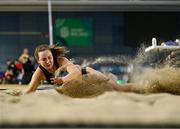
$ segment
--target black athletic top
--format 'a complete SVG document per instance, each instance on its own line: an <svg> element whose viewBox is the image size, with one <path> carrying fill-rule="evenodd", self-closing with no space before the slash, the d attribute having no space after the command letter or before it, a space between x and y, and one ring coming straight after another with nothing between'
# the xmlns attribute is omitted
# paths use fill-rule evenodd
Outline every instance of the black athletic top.
<svg viewBox="0 0 180 129"><path fill-rule="evenodd" d="M52 78L54 77L54 74L49 72L49 71L46 70L43 66L39 65L39 67L42 71L44 74L46 78L46 81L50 84L54 84L52 83L51 82L50 78Z"/></svg>
<svg viewBox="0 0 180 129"><path fill-rule="evenodd" d="M49 71L44 68L43 66L39 65L39 67L42 71L44 74L46 78L46 80L49 84L53 84L50 79L51 78L55 77L54 76L54 74L49 72ZM87 74L86 67L82 67L81 69L81 73L82 75ZM65 76L69 73L66 71L61 71L60 74L60 76ZM56 69L58 68L58 64L56 60L54 63L55 63Z"/></svg>
<svg viewBox="0 0 180 129"><path fill-rule="evenodd" d="M54 77L54 73L51 73L42 66L40 64L39 67L42 71L44 74L46 78L46 80L48 83L49 84L53 84L50 79ZM67 75L69 73L66 71L60 71L59 76L61 76L62 77ZM59 65L56 59L54 63L56 68L57 70L59 67Z"/></svg>
<svg viewBox="0 0 180 129"><path fill-rule="evenodd" d="M40 64L39 67L41 69L44 74L46 78L46 80L49 84L53 84L50 79L51 78L55 77L54 76L54 73L51 73L42 66ZM54 59L54 62L56 69L59 67L57 60Z"/></svg>

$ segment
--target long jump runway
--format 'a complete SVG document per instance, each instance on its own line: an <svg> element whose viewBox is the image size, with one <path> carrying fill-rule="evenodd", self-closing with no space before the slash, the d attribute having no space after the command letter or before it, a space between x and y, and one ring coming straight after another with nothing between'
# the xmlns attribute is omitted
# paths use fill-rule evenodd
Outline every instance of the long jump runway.
<svg viewBox="0 0 180 129"><path fill-rule="evenodd" d="M60 94L53 89L44 89L38 90L34 93L23 95L17 96L13 96L8 92L12 91L16 91L25 90L28 86L10 85L0 85L0 127L72 127L136 127L180 127L180 96L173 95L164 93L158 94L145 95L132 93L110 92L106 92L103 94L96 97L90 98L73 98Z"/></svg>

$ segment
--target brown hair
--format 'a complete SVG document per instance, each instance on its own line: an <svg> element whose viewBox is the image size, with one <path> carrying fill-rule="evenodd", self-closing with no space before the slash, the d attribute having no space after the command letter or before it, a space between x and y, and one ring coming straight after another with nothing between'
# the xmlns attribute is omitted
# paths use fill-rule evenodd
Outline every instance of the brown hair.
<svg viewBox="0 0 180 129"><path fill-rule="evenodd" d="M39 58L38 53L46 50L50 50L51 51L54 58L59 58L57 57L63 56L68 52L69 52L67 48L63 46L58 46L57 44L55 45L51 45L44 44L37 46L34 53L35 59L38 60Z"/></svg>

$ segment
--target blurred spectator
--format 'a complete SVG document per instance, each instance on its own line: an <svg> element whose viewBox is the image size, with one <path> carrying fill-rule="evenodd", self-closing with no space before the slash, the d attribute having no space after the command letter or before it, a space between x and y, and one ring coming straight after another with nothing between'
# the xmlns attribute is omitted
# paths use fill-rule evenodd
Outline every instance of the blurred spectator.
<svg viewBox="0 0 180 129"><path fill-rule="evenodd" d="M7 68L5 72L5 76L4 74L5 78L5 83L17 83L17 76L18 74L17 69L14 62L10 60L7 60L6 65L7 63Z"/></svg>
<svg viewBox="0 0 180 129"><path fill-rule="evenodd" d="M9 60L7 60L6 65L7 63L7 68L4 74L4 79L3 79L4 81L3 82L7 84L28 84L30 81L35 68L34 67L33 58L29 56L29 52L27 48L25 48L19 58L13 61Z"/></svg>
<svg viewBox="0 0 180 129"><path fill-rule="evenodd" d="M23 63L25 63L29 57L29 50L26 48L24 48L22 53L19 58L19 62L20 61Z"/></svg>
<svg viewBox="0 0 180 129"><path fill-rule="evenodd" d="M22 53L20 57L19 56L19 61L21 61L22 65L22 70L23 68L22 73L22 79L21 83L24 84L28 84L30 82L32 74L33 74L34 70L34 65L32 61L33 61L31 56L29 54L29 50L26 48L24 48Z"/></svg>
<svg viewBox="0 0 180 129"><path fill-rule="evenodd" d="M18 84L21 84L22 80L23 72L23 66L21 62L17 59L16 58L15 63L14 61L17 71L17 77L16 78L18 82Z"/></svg>
<svg viewBox="0 0 180 129"><path fill-rule="evenodd" d="M16 58L15 62L14 62L17 70L20 71L22 70L22 63L17 59Z"/></svg>
<svg viewBox="0 0 180 129"><path fill-rule="evenodd" d="M29 57L26 62L23 63L23 73L22 80L22 84L28 84L30 82L32 75L34 71L35 70L34 65L30 59Z"/></svg>
<svg viewBox="0 0 180 129"><path fill-rule="evenodd" d="M8 69L7 69L4 76L5 76L5 82L6 84L13 83L13 74L12 70Z"/></svg>

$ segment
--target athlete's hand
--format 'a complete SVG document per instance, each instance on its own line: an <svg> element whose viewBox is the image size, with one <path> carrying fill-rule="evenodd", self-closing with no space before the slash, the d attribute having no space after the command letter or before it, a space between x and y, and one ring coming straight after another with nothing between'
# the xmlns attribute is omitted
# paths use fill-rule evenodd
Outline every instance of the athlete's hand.
<svg viewBox="0 0 180 129"><path fill-rule="evenodd" d="M51 83L55 84L56 85L62 85L63 83L63 81L61 77L53 77L55 78L51 78Z"/></svg>
<svg viewBox="0 0 180 129"><path fill-rule="evenodd" d="M18 96L23 95L22 91L16 90L6 90L5 93L13 96Z"/></svg>

